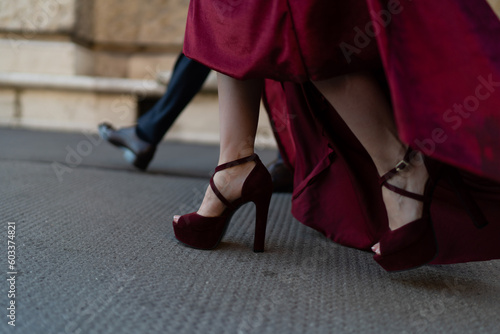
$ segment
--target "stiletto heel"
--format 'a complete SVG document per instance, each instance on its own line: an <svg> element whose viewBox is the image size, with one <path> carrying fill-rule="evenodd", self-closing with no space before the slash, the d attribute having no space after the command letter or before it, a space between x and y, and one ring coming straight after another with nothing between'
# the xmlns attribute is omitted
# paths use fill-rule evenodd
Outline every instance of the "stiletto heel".
<svg viewBox="0 0 500 334"><path fill-rule="evenodd" d="M426 159L425 163L429 176L423 195L412 193L387 183L389 179L410 165L410 156L413 149L409 148L404 158L397 166L380 178L379 183L392 191L404 196L423 202L424 204L422 217L403 226L394 230L389 229L382 236L379 242L381 255L377 254L373 257L386 271L399 271L411 269L424 265L432 261L437 254L438 250L437 243L430 214L430 208L433 192L440 176L441 168L441 164L433 160Z"/></svg>
<svg viewBox="0 0 500 334"><path fill-rule="evenodd" d="M174 233L177 239L181 242L193 248L209 250L217 247L225 233L232 216L237 210L241 206L249 202L254 202L256 209L256 220L255 225L254 248L254 252L264 252L265 235L269 205L272 193L272 180L269 173L256 154L217 166L214 173L210 181L210 185L214 193L226 207L222 215L217 217L205 217L200 215L195 212L181 216L177 223L173 222ZM229 202L220 192L217 188L214 181L214 177L216 173L222 170L246 163L254 160L255 165L243 184L241 197L233 202Z"/></svg>
<svg viewBox="0 0 500 334"><path fill-rule="evenodd" d="M271 197L270 193L269 196L266 196L259 199L259 201L254 202L256 209L256 216L254 240L254 245L253 252L263 252L264 250L265 238L269 207Z"/></svg>

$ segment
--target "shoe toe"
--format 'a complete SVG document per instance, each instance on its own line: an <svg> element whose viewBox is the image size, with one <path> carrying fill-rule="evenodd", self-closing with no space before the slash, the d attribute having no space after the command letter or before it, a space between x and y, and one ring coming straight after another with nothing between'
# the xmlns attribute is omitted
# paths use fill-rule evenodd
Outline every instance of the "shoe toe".
<svg viewBox="0 0 500 334"><path fill-rule="evenodd" d="M113 126L108 123L102 123L98 125L98 131L100 135L103 139L108 140L112 132L116 131L113 127Z"/></svg>

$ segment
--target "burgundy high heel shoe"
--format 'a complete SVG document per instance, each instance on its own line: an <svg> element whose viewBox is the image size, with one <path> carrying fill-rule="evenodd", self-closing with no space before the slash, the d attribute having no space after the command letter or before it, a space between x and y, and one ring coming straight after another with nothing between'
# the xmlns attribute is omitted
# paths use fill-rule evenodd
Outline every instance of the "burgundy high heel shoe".
<svg viewBox="0 0 500 334"><path fill-rule="evenodd" d="M411 198L424 203L422 217L403 226L394 230L389 229L382 236L379 242L381 255L375 254L374 258L386 271L401 271L415 268L426 264L432 261L437 254L438 250L437 243L430 214L430 208L433 192L437 183L441 169L441 164L435 161L426 158L425 163L429 176L423 195L415 194L394 186L388 183L391 178L410 165L410 157L412 149L408 148L403 160L396 165L392 170L380 177L379 181L380 185L403 196Z"/></svg>
<svg viewBox="0 0 500 334"><path fill-rule="evenodd" d="M176 238L181 242L193 248L208 250L215 248L220 242L225 233L232 216L239 207L249 202L254 202L256 209L255 236L254 237L254 252L264 252L264 246L268 212L272 191L272 182L271 177L267 169L256 154L217 166L213 175L210 181L210 185L213 191L226 208L222 215L217 217L205 217L200 215L195 212L181 216L177 223L173 222L173 226ZM222 170L249 162L254 160L255 166L245 180L242 188L241 197L233 202L229 202L220 192L217 188L213 179L216 173Z"/></svg>

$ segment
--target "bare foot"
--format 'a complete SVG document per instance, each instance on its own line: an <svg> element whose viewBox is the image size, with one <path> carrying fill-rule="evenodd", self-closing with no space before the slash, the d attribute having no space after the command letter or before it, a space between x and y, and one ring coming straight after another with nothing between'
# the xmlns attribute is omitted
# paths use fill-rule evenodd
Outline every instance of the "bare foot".
<svg viewBox="0 0 500 334"><path fill-rule="evenodd" d="M221 194L230 202L232 202L241 197L241 193L243 185L247 177L255 166L255 161L250 161L250 162L223 170L216 173L214 177L214 183ZM226 207L218 198L212 190L210 186L208 186L202 203L197 213L202 216L207 217L216 217L221 215L225 211ZM175 214L174 218L174 222L177 223L180 216Z"/></svg>
<svg viewBox="0 0 500 334"><path fill-rule="evenodd" d="M386 207L389 223L389 229L394 230L403 226L422 217L423 203L414 199L406 197L392 191L385 187L382 187L382 195ZM398 173L387 182L397 187L416 194L423 194L425 189L425 185L429 175L423 161L420 151L412 160L412 164ZM371 249L379 255L381 254L380 245L378 242Z"/></svg>

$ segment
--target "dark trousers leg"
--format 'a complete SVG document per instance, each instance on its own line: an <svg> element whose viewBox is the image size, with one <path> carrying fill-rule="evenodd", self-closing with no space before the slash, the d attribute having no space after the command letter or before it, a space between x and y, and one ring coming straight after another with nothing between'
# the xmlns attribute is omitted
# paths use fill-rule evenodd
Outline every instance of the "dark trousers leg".
<svg viewBox="0 0 500 334"><path fill-rule="evenodd" d="M188 58L181 53L175 64L171 79L166 92L158 102L145 114L139 118L136 129L138 137L154 145L158 144L179 115L186 106L199 91L206 79L210 71L209 68Z"/></svg>

